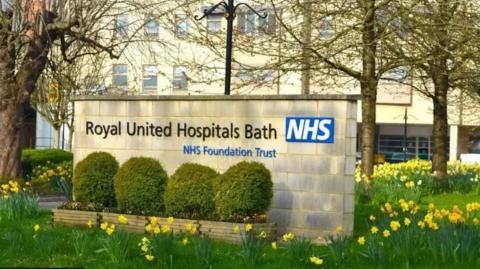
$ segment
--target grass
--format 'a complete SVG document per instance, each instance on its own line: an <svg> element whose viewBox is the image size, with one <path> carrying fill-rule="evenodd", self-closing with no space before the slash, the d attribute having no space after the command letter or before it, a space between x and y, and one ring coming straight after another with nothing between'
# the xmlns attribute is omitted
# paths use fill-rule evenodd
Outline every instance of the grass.
<svg viewBox="0 0 480 269"><path fill-rule="evenodd" d="M74 267L97 268L178 268L182 269L209 268L234 269L253 268L268 269L304 268L384 268L372 266L362 255L364 249L355 242L357 237L368 232L367 220L369 215L379 211L375 206L359 203L356 208L354 240L347 240L348 248L344 248L346 260L342 262L336 260L339 255L333 253L335 246L314 246L313 253L325 260L325 265L321 267L310 265L304 266L290 258L288 251L284 245L276 251L267 246L258 264L253 267L245 264L241 256L242 250L241 246L229 244L218 241L213 241L213 255L214 259L211 267L200 267L195 255L195 249L191 243L185 246L180 245L181 238L175 238L176 245L173 251L172 266L160 266L157 260L150 262L146 261L137 244L141 241L142 235L115 233L130 240L122 258L122 262L111 263L111 259L102 242L108 237L104 231L97 229L78 229L51 224L51 212L42 211L35 217L25 218L20 221L12 221L0 220L0 267ZM461 194L454 193L422 197L422 207L426 207L428 203L432 202L436 204L438 208L450 208L455 204L462 206L470 202L480 201L480 196L475 194ZM479 268L479 264L458 265L458 263L446 264L441 267L428 265L432 257L424 257L414 266L410 264L390 264L388 268ZM33 228L35 224L40 224L40 231L36 234Z"/></svg>

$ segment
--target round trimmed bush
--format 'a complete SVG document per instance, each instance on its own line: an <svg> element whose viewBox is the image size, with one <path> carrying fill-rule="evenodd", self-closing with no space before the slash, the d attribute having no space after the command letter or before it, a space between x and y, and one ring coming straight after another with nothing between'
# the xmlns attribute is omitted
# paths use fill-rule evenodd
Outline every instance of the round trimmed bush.
<svg viewBox="0 0 480 269"><path fill-rule="evenodd" d="M214 211L214 201L213 180L218 177L218 173L211 168L198 164L186 163L181 165L169 179L165 192L165 209L167 214L173 216L189 218L199 218L211 216Z"/></svg>
<svg viewBox="0 0 480 269"><path fill-rule="evenodd" d="M120 210L133 213L140 213L159 212L164 210L164 192L167 181L167 174L160 163L156 160L152 158L140 157L134 157L125 162L118 171L114 178L114 183L117 203Z"/></svg>
<svg viewBox="0 0 480 269"><path fill-rule="evenodd" d="M273 185L270 172L263 164L255 162L241 162L229 168L223 175L221 175L215 185L216 190L215 201L216 214L223 220L228 220L246 217L264 213L269 209L273 195Z"/></svg>
<svg viewBox="0 0 480 269"><path fill-rule="evenodd" d="M87 203L99 203L106 207L116 206L116 204L113 180L114 175L116 174L119 167L117 160L111 154L104 152L96 152L90 154L76 165L74 172L73 183L74 194L77 201Z"/></svg>

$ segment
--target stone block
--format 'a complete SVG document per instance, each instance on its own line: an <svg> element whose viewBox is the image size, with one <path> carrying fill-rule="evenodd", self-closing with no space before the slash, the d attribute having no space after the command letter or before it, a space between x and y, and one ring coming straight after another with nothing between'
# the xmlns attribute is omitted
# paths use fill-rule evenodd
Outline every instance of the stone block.
<svg viewBox="0 0 480 269"><path fill-rule="evenodd" d="M344 195L343 198L343 212L346 213L351 213L353 214L355 206L355 201L354 194L350 194L348 195Z"/></svg>
<svg viewBox="0 0 480 269"><path fill-rule="evenodd" d="M314 187L312 190L316 193L342 194L344 193L345 178L344 176L332 175L317 175L314 181Z"/></svg>
<svg viewBox="0 0 480 269"><path fill-rule="evenodd" d="M315 181L315 176L310 174L302 174L288 173L287 180L286 184L288 189L292 191L307 192L311 191L314 187Z"/></svg>
<svg viewBox="0 0 480 269"><path fill-rule="evenodd" d="M118 101L114 102L106 101L100 101L99 110L99 116L113 116L118 117L123 116L127 116L127 102L125 101Z"/></svg>
<svg viewBox="0 0 480 269"><path fill-rule="evenodd" d="M307 210L314 211L331 212L342 213L343 211L344 203L343 199L343 195L332 194L320 193L302 193L302 209Z"/></svg>
<svg viewBox="0 0 480 269"><path fill-rule="evenodd" d="M98 101L76 101L75 104L75 115L78 116L95 116L99 114L100 112L100 102Z"/></svg>
<svg viewBox="0 0 480 269"><path fill-rule="evenodd" d="M298 101L294 102L290 102L289 112L288 116L313 116L318 115L318 103L315 101Z"/></svg>
<svg viewBox="0 0 480 269"><path fill-rule="evenodd" d="M131 102L127 102L127 115L130 117L146 117L147 119L152 116L152 106L153 106L152 102L146 101L129 101Z"/></svg>

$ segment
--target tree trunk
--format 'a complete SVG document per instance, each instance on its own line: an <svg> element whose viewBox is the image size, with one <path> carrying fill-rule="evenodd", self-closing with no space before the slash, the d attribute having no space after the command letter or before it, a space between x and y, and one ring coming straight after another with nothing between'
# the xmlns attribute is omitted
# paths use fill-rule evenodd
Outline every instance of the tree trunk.
<svg viewBox="0 0 480 269"><path fill-rule="evenodd" d="M21 144L20 140L21 136L21 120L18 106L14 103L9 103L5 105L0 105L0 182L2 177L16 178L16 177L20 176L20 170ZM5 87L4 85L0 85L0 87Z"/></svg>
<svg viewBox="0 0 480 269"><path fill-rule="evenodd" d="M303 26L303 36L302 59L302 71L301 80L302 94L309 95L311 92L310 88L311 84L311 74L312 70L311 63L311 58L312 58L310 49L312 36L312 4L311 0L305 0L303 4L303 13L304 17Z"/></svg>
<svg viewBox="0 0 480 269"><path fill-rule="evenodd" d="M362 58L362 76L360 81L362 98L362 133L361 142L362 174L364 178L363 183L365 195L370 196L370 181L373 174L374 166L375 137L376 123L376 105L378 81L376 74L376 60L377 42L375 28L375 0L364 0L364 9L365 19L363 23L362 36L363 45Z"/></svg>
<svg viewBox="0 0 480 269"><path fill-rule="evenodd" d="M61 128L60 126L53 126L54 131L53 144L53 148L58 149L60 148L60 144Z"/></svg>
<svg viewBox="0 0 480 269"><path fill-rule="evenodd" d="M67 149L65 150L69 151L72 151L73 145L73 140L74 132L73 128L69 128L69 132L68 139Z"/></svg>
<svg viewBox="0 0 480 269"><path fill-rule="evenodd" d="M434 115L432 135L433 137L433 146L432 167L435 177L437 185L442 188L446 188L447 178L447 160L448 127L447 94L449 86L448 80L448 76L442 74L439 78L434 79L435 94L433 99L434 109Z"/></svg>

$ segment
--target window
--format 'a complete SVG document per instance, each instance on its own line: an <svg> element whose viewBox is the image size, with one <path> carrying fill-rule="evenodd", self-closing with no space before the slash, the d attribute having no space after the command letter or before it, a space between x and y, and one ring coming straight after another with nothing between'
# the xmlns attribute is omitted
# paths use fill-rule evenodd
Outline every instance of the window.
<svg viewBox="0 0 480 269"><path fill-rule="evenodd" d="M253 72L244 66L240 66L236 74L236 76L239 80L243 81L247 81L254 80L254 77Z"/></svg>
<svg viewBox="0 0 480 269"><path fill-rule="evenodd" d="M212 15L207 17L207 28L208 32L215 33L217 33L221 31L222 27L222 16L221 16Z"/></svg>
<svg viewBox="0 0 480 269"><path fill-rule="evenodd" d="M175 16L175 35L180 38L186 37L188 35L188 31L189 25L188 26L187 16L184 14L178 14L176 15Z"/></svg>
<svg viewBox="0 0 480 269"><path fill-rule="evenodd" d="M114 36L117 38L124 38L128 36L128 23L129 25L128 19L128 15L117 15L115 19L115 25Z"/></svg>
<svg viewBox="0 0 480 269"><path fill-rule="evenodd" d="M144 26L145 32L145 36L150 37L158 37L159 33L159 24L156 20L151 18L147 18Z"/></svg>
<svg viewBox="0 0 480 269"><path fill-rule="evenodd" d="M127 65L122 64L118 64L113 66L113 73L112 84L115 86L127 86L128 84L128 69Z"/></svg>
<svg viewBox="0 0 480 269"><path fill-rule="evenodd" d="M387 161L392 162L399 162L404 160L404 135L380 135L378 142L378 150L380 154L384 154ZM432 158L433 145L433 141L432 137L413 136L409 136L406 141L407 155L407 159L413 159L415 158L428 160ZM447 152L449 152L449 145L447 145Z"/></svg>
<svg viewBox="0 0 480 269"><path fill-rule="evenodd" d="M157 85L158 77L157 79L158 74L158 70L156 65L144 65L143 68L143 88L146 89L157 89Z"/></svg>
<svg viewBox="0 0 480 269"><path fill-rule="evenodd" d="M266 18L259 17L252 12L244 12L238 14L237 28L238 32L242 33L253 34L256 32L266 34L270 34L275 33L276 29L276 21L274 13L268 13Z"/></svg>
<svg viewBox="0 0 480 269"><path fill-rule="evenodd" d="M335 30L334 21L332 17L327 17L323 19L320 26L320 37L324 39L329 39L333 37L335 33Z"/></svg>
<svg viewBox="0 0 480 269"><path fill-rule="evenodd" d="M187 90L188 88L188 82L186 72L187 74L187 67L185 66L175 66L174 68L173 87L174 89L178 89Z"/></svg>

